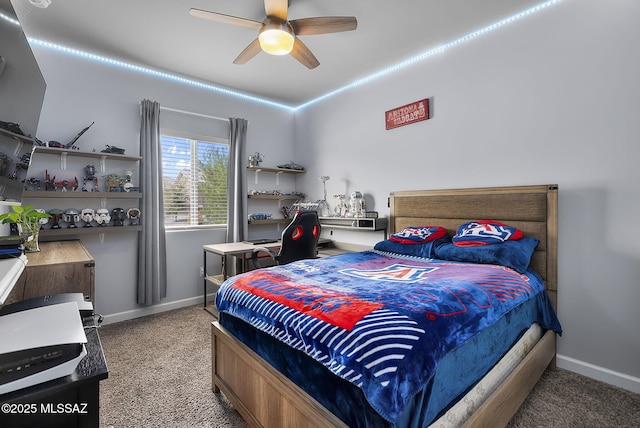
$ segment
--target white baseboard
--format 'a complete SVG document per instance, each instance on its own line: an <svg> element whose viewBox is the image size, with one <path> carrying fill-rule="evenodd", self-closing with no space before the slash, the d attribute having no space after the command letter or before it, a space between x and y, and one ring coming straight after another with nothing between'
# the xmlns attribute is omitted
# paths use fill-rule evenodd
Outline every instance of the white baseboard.
<svg viewBox="0 0 640 428"><path fill-rule="evenodd" d="M160 313L171 310L203 303L203 297L200 296L190 298L166 303L161 303L156 305L141 307L141 308L108 315L104 315L103 325L105 325L137 318L144 316ZM208 301L215 299L215 294L211 294L206 297Z"/></svg>
<svg viewBox="0 0 640 428"><path fill-rule="evenodd" d="M556 355L557 367L571 371L630 391L636 393L640 393L640 378L617 372L559 354Z"/></svg>

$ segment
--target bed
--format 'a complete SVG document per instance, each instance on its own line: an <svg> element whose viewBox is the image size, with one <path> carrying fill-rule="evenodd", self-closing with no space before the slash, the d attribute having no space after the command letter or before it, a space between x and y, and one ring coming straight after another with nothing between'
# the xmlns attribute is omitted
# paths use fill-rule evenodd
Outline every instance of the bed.
<svg viewBox="0 0 640 428"><path fill-rule="evenodd" d="M502 329L498 316L485 336L469 336L450 345L451 349L424 366L437 366L436 374L427 372L428 382L419 389L406 387L410 381L398 381L409 397L391 398L399 403L389 409L385 408L387 398L372 387L354 382L341 372L347 369L311 358L316 351L305 352L306 344L294 347L295 339L284 346L264 328L255 328L262 321L245 309L237 310L236 304L218 300L222 308L219 320L212 323L212 389L216 392L222 391L250 426L316 427L355 426L505 426L548 366L552 368L555 355L555 339L560 325L553 326L553 320L537 322L529 330L515 327L500 340L499 355L477 365L485 367L480 374L459 374L446 371L476 365L457 358L476 347L475 354L482 354L486 341L484 337L501 337ZM557 185L537 185L529 186L393 192L390 196L390 235L415 225L438 225L445 229L448 236L454 235L461 224L481 219L491 219L517 229L527 237L537 241L528 270L522 273L510 269L493 269L490 274L510 275L508 281L513 277L538 278L543 291L535 293L539 305L556 306L557 280ZM318 269L347 270L351 267L337 268L344 260L360 267L369 262L440 272L450 269L490 269L488 265L470 267L466 262L434 260L405 256L394 259L383 251L367 251L359 253L305 262L296 268L311 271ZM267 281L271 275L282 273L269 268L233 277L221 290L239 289L248 284ZM351 321L346 317L345 322L360 322L372 312L364 312ZM449 398L440 398L441 391L452 385ZM447 319L441 314L427 314L433 320ZM528 305L517 303L520 312L529 312ZM519 344L521 348L509 350L512 344ZM239 315L248 312L244 322ZM478 301L478 296L470 296L469 300ZM456 375L461 381L451 381ZM437 406L430 403L441 401Z"/></svg>

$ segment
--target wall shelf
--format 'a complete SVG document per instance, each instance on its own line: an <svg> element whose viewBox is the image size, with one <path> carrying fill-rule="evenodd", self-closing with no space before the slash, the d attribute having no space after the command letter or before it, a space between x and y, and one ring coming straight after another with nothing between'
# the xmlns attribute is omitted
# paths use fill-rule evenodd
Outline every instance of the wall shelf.
<svg viewBox="0 0 640 428"><path fill-rule="evenodd" d="M248 171L264 172L281 173L298 174L307 172L305 170L301 170L285 168L271 167L252 166L247 168Z"/></svg>
<svg viewBox="0 0 640 428"><path fill-rule="evenodd" d="M253 194L248 195L249 200L250 199L274 200L294 200L303 199L304 197L305 196L295 195L281 195L261 194Z"/></svg>
<svg viewBox="0 0 640 428"><path fill-rule="evenodd" d="M23 194L23 198L56 198L60 199L75 198L79 198L110 199L138 199L142 198L142 192L91 192L73 191L69 192L55 191L33 191L25 190Z"/></svg>
<svg viewBox="0 0 640 428"><path fill-rule="evenodd" d="M38 146L34 147L34 153L50 154L61 155L66 153L67 156L86 157L102 159L101 158L118 160L125 161L137 161L143 159L139 156L134 156L119 154L96 152L90 152L78 150L59 148Z"/></svg>
<svg viewBox="0 0 640 428"><path fill-rule="evenodd" d="M99 152L90 152L71 149L49 147L39 146L35 146L33 153L44 154L51 154L60 156L61 170L66 170L66 160L69 156L73 157L94 158L99 159L100 163L100 167L99 168L102 173L106 171L106 159L122 161L139 161L143 158L139 156L133 156L118 154Z"/></svg>
<svg viewBox="0 0 640 428"><path fill-rule="evenodd" d="M292 219L290 218L278 218L276 219L254 220L249 220L248 223L252 225L256 225L275 224L286 224L290 223Z"/></svg>
<svg viewBox="0 0 640 428"><path fill-rule="evenodd" d="M34 143L34 139L33 137L17 134L2 128L0 128L0 135L2 135L13 138L22 142L25 143L33 144Z"/></svg>
<svg viewBox="0 0 640 428"><path fill-rule="evenodd" d="M255 202L247 204L250 213L252 206L261 208L267 205L273 206L276 203L267 204L259 201L276 201L278 210L280 213L282 201L294 201L304 199L304 196L297 195L275 194L248 194L247 198L249 202ZM305 173L305 170L274 167L249 166L245 169L248 171L253 171L255 175L255 184L258 185L260 172L275 174L275 180L276 186L280 186L280 176L283 174L295 175ZM248 225L277 225L278 236L280 233L280 226L289 224L292 218L272 218L261 220L248 220ZM294 190L293 186L287 184L287 188L284 192L290 192Z"/></svg>
<svg viewBox="0 0 640 428"><path fill-rule="evenodd" d="M51 236L67 236L84 235L106 233L133 232L137 232L142 230L142 226L138 225L136 226L109 226L87 227L52 229L40 229L39 234L40 237Z"/></svg>
<svg viewBox="0 0 640 428"><path fill-rule="evenodd" d="M388 218L360 218L326 217L319 217L320 222L322 227L325 228L344 229L360 231L384 231L385 239L387 234L388 222Z"/></svg>

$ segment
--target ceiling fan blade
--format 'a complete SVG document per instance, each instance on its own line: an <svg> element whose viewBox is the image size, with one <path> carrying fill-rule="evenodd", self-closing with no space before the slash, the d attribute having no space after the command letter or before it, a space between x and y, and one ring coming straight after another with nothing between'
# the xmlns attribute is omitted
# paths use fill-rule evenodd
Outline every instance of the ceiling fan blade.
<svg viewBox="0 0 640 428"><path fill-rule="evenodd" d="M316 68L320 63L314 55L309 49L301 40L296 37L293 49L290 54L297 60L305 66L310 69Z"/></svg>
<svg viewBox="0 0 640 428"><path fill-rule="evenodd" d="M264 0L265 10L267 17L274 17L284 22L288 21L287 20L288 12L288 0Z"/></svg>
<svg viewBox="0 0 640 428"><path fill-rule="evenodd" d="M240 65L244 64L261 52L260 44L258 39L256 38L253 42L248 45L238 56L232 63Z"/></svg>
<svg viewBox="0 0 640 428"><path fill-rule="evenodd" d="M253 29L258 30L262 29L262 22L252 20L219 13L202 10L200 9L192 8L188 11L192 16L209 20L222 23L235 25Z"/></svg>
<svg viewBox="0 0 640 428"><path fill-rule="evenodd" d="M324 34L356 30L357 26L357 21L355 17L343 17L337 16L335 17L315 17L298 19L290 21L290 23L296 35L307 35Z"/></svg>

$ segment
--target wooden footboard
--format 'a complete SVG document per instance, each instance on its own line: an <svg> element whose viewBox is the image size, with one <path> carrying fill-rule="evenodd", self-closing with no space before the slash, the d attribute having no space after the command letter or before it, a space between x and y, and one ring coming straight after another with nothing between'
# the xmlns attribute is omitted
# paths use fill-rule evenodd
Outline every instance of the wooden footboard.
<svg viewBox="0 0 640 428"><path fill-rule="evenodd" d="M212 389L216 392L221 390L248 424L252 427L298 427L302 428L323 427L348 427L344 423L282 374L278 372L250 349L232 336L217 321L212 323Z"/></svg>
<svg viewBox="0 0 640 428"><path fill-rule="evenodd" d="M236 339L216 321L212 323L212 389L216 392L222 391L248 424L252 427L346 427L345 424L300 388L272 367L245 345ZM505 426L513 416L555 355L555 333L548 331L512 373L471 417L466 423L464 427L498 427Z"/></svg>

